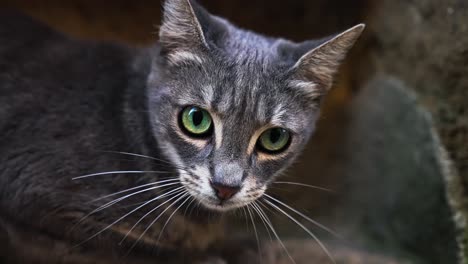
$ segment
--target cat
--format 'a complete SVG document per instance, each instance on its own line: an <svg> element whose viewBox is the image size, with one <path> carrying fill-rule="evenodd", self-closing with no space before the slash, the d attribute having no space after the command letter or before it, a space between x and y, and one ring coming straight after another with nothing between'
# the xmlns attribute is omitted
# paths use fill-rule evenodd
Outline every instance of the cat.
<svg viewBox="0 0 468 264"><path fill-rule="evenodd" d="M265 191L278 175L294 161L314 131L322 100L329 89L340 64L363 30L362 24L330 37L299 43L265 36L237 27L225 19L211 14L193 0L167 0L164 5L163 21L159 31L159 42L148 48L134 48L115 43L82 41L63 35L32 19L17 14L3 13L0 18L0 236L10 249L4 255L11 263L149 263L215 263L219 260L231 262L223 256L223 243L232 238L223 236L222 216L226 212L247 206L260 212L255 202L266 196ZM272 200L265 200L266 204L281 206Z"/></svg>

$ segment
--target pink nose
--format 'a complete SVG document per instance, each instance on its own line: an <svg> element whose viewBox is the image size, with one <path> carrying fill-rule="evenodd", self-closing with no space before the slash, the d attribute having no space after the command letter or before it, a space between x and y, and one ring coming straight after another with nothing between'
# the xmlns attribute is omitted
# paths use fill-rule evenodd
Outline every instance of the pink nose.
<svg viewBox="0 0 468 264"><path fill-rule="evenodd" d="M240 189L240 187L238 186L228 186L217 183L210 182L212 187L215 191L217 197L221 200L227 200L229 199L237 193Z"/></svg>

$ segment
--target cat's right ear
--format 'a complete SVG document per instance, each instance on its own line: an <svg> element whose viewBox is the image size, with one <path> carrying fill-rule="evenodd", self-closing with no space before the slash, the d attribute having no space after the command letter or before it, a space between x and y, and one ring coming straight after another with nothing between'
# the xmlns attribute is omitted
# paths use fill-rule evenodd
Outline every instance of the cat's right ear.
<svg viewBox="0 0 468 264"><path fill-rule="evenodd" d="M293 73L293 78L292 85L302 90L312 98L318 98L325 94L331 86L333 78L344 58L361 34L365 27L365 24L360 24L341 33L329 38L316 42L306 42L299 46L297 50L302 51L312 45L311 49L299 58L292 69Z"/></svg>
<svg viewBox="0 0 468 264"><path fill-rule="evenodd" d="M201 16L208 17L210 16L206 11L191 0L165 0L164 9L163 21L159 33L159 38L163 51L169 59L170 61L175 63L181 60L192 60L199 61L201 60L197 53L204 49L208 49L208 45L202 25L199 18ZM201 19L206 20L205 18L201 17Z"/></svg>

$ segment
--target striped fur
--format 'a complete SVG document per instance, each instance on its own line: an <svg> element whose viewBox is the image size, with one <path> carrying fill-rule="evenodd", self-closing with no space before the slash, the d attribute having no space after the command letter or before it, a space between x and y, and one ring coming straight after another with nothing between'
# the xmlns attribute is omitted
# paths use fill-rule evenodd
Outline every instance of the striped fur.
<svg viewBox="0 0 468 264"><path fill-rule="evenodd" d="M237 27L223 19L212 15L192 1L184 0L171 0L166 3L164 20L160 34L163 53L166 59L154 61L153 69L156 73L169 66L169 74L160 78L149 80L150 94L149 107L155 116L151 119L155 136L168 156L179 166L192 168L189 173L180 171L181 178L191 194L209 208L223 211L242 206L253 201L261 196L270 182L294 160L312 133L318 116L319 102L331 85L330 81L339 64L362 30L359 26L327 40L296 43L285 40L266 37ZM193 105L208 110L214 121L214 134L207 139L191 138L182 132L178 120L180 111L187 105ZM287 150L275 155L259 152L256 147L259 136L270 127L282 127L292 132L292 141ZM221 206L208 182L215 178L221 178L226 184L243 185L241 191ZM255 195L245 196L242 192L256 190Z"/></svg>

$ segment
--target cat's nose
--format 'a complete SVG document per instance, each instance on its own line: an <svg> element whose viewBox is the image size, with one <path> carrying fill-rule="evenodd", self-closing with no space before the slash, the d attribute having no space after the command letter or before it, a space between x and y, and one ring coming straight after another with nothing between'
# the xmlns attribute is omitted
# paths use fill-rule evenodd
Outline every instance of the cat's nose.
<svg viewBox="0 0 468 264"><path fill-rule="evenodd" d="M215 182L211 182L211 185L215 192L217 197L222 201L230 199L233 196L240 190L240 186L230 186L224 185L220 183Z"/></svg>

